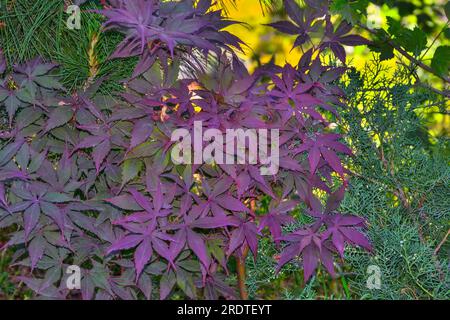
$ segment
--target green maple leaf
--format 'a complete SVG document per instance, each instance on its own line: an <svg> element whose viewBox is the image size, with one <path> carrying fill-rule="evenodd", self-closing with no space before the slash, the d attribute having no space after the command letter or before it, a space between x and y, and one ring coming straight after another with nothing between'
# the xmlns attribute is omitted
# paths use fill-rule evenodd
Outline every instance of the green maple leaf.
<svg viewBox="0 0 450 320"><path fill-rule="evenodd" d="M448 74L450 66L450 46L439 46L436 50L433 57L431 64L431 66L439 75L443 75L444 76Z"/></svg>
<svg viewBox="0 0 450 320"><path fill-rule="evenodd" d="M425 33L421 29L416 26L413 30L403 27L400 22L388 16L388 31L390 35L394 37L394 43L407 51L412 53L417 56L427 47L427 37Z"/></svg>
<svg viewBox="0 0 450 320"><path fill-rule="evenodd" d="M332 12L339 14L346 20L350 23L354 25L361 20L361 16L365 14L369 1L367 0L347 1L349 0L334 0L331 5L330 8Z"/></svg>

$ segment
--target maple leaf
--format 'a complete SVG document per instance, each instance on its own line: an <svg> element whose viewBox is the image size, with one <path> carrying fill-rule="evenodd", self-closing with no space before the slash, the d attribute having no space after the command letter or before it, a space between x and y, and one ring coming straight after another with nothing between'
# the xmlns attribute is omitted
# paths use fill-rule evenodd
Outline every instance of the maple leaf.
<svg viewBox="0 0 450 320"><path fill-rule="evenodd" d="M25 236L26 239L38 225L41 214L42 213L48 216L57 223L60 221L60 208L55 204L62 203L66 203L74 200L73 199L63 194L48 191L49 187L45 184L37 182L30 184L25 184L22 182L16 182L11 189L13 193L24 201L17 203L11 207L11 212L23 211L23 217Z"/></svg>
<svg viewBox="0 0 450 320"><path fill-rule="evenodd" d="M250 249L256 261L258 246L258 240L257 236L261 234L260 233L256 225L253 221L247 221L235 215L234 218L238 223L238 227L234 229L231 233L229 245L226 253L228 257L229 256L238 249L240 248L242 249L244 245L247 245Z"/></svg>
<svg viewBox="0 0 450 320"><path fill-rule="evenodd" d="M344 170L342 166L341 161L335 152L340 152L349 155L353 155L352 150L337 140L342 136L338 134L330 134L322 133L316 135L307 137L303 142L303 144L294 150L294 154L296 154L307 151L311 174L315 173L321 157L323 158L330 167L342 177L344 177Z"/></svg>
<svg viewBox="0 0 450 320"><path fill-rule="evenodd" d="M220 228L228 226L236 226L236 221L230 217L225 216L207 217L200 217L200 211L184 215L184 222L175 224L168 225L165 229L172 230L179 230L177 233L177 241L182 242L178 244L182 247L186 243L191 250L195 253L206 269L209 265L210 261L207 251L207 247L203 236L193 230L194 228L205 229L211 229Z"/></svg>
<svg viewBox="0 0 450 320"><path fill-rule="evenodd" d="M226 192L232 184L232 180L228 177L218 181L214 186L214 188L211 188L206 180L202 180L202 185L204 193L207 199L205 200L201 200L198 204L194 205L191 211L196 215L206 216L210 211L215 216L219 217L222 216L226 216L227 214L226 210L234 212L249 212L249 209L240 201Z"/></svg>
<svg viewBox="0 0 450 320"><path fill-rule="evenodd" d="M361 36L357 35L345 35L352 29L352 25L348 22L344 20L339 25L335 31L329 16L327 16L326 20L325 35L327 38L327 40L320 44L320 49L323 50L326 48L330 48L337 58L344 64L346 63L346 53L343 45L351 46L366 45L371 42Z"/></svg>
<svg viewBox="0 0 450 320"><path fill-rule="evenodd" d="M322 238L326 239L330 237L334 246L341 256L343 258L344 249L346 243L355 246L360 246L368 251L372 251L372 246L364 234L357 230L357 228L365 227L365 220L360 217L349 215L334 214L326 217L327 230L322 234Z"/></svg>
<svg viewBox="0 0 450 320"><path fill-rule="evenodd" d="M277 245L279 244L280 238L282 234L282 226L286 225L293 222L295 220L290 216L286 214L286 213L292 210L298 203L294 201L283 201L278 204L274 201L272 201L269 207L269 211L261 217L259 219L259 231L261 231L267 227Z"/></svg>
<svg viewBox="0 0 450 320"><path fill-rule="evenodd" d="M313 86L313 84L302 83L298 81L298 73L291 65L286 64L283 70L281 78L277 76L273 76L272 79L276 87L269 92L271 96L280 99L276 104L275 110L276 109L281 111L285 120L290 119L293 110L299 118L299 120L303 122L303 114L307 114L313 118L322 121L323 119L322 115L316 110L316 107L322 105L323 101L317 98L308 92Z"/></svg>
<svg viewBox="0 0 450 320"><path fill-rule="evenodd" d="M301 255L305 282L311 277L318 266L320 260L331 275L334 275L334 270L332 253L322 242L322 238L318 232L310 228L305 228L281 237L280 240L289 242L288 244L281 253L277 268L278 271L288 262Z"/></svg>
<svg viewBox="0 0 450 320"><path fill-rule="evenodd" d="M81 139L74 147L71 153L72 155L76 152L81 149L94 148L92 153L92 157L94 161L95 165L96 173L99 174L102 163L110 152L112 147L112 143L113 137L111 133L113 128L107 124L100 125L96 124L90 125L81 125L77 126L81 129L87 131L91 134Z"/></svg>
<svg viewBox="0 0 450 320"><path fill-rule="evenodd" d="M293 48L300 46L311 39L309 33L317 31L320 26L320 22L313 23L317 17L320 13L312 7L301 8L294 0L284 0L284 4L286 11L288 15L292 20L295 24L289 21L281 21L269 24L268 25L276 29L281 32L292 35L297 35L297 36L294 42Z"/></svg>

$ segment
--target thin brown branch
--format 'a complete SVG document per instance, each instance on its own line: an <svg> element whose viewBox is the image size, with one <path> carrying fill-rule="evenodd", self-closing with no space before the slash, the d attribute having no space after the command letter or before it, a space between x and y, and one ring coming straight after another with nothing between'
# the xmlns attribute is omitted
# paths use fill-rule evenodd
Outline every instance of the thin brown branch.
<svg viewBox="0 0 450 320"><path fill-rule="evenodd" d="M424 70L438 77L444 81L448 84L450 84L450 78L447 76L441 75L434 70L432 68L425 64L421 61L415 58L403 49L395 44L392 40L388 40L386 43L397 51L410 61ZM358 25L365 30L374 35L378 35L376 31L360 23Z"/></svg>
<svg viewBox="0 0 450 320"><path fill-rule="evenodd" d="M438 259L437 255L443 245L446 241L450 233L450 228L442 240L435 249L433 253L433 259L437 270L439 274L439 277L441 281L444 281L445 277L445 275L442 269Z"/></svg>
<svg viewBox="0 0 450 320"><path fill-rule="evenodd" d="M446 241L450 233L450 229L449 229L446 234L442 240L438 245L434 251L434 255L438 255L437 254L443 245Z"/></svg>
<svg viewBox="0 0 450 320"><path fill-rule="evenodd" d="M246 272L245 261L248 254L249 249L247 245L243 251L242 256L238 256L236 259L236 267L237 271L238 285L241 300L248 300L248 294L245 282L246 278Z"/></svg>
<svg viewBox="0 0 450 320"><path fill-rule="evenodd" d="M248 255L249 250L249 246L245 246L242 252L242 256L237 256L236 263L238 283L238 285L240 296L242 300L248 300L248 294L245 282L246 276L246 263L245 265L247 255ZM255 217L256 205L256 200L251 198L250 203L250 209L253 217Z"/></svg>
<svg viewBox="0 0 450 320"><path fill-rule="evenodd" d="M449 98L450 96L450 91L448 90L440 90L430 86L422 83L423 82L419 82L415 83L415 86L419 86L423 88L427 89L435 93L443 96Z"/></svg>

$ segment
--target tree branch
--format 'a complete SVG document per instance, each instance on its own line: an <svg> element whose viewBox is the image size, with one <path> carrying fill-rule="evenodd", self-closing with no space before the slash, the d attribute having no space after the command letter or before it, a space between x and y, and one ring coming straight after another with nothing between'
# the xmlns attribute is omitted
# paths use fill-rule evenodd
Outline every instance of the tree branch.
<svg viewBox="0 0 450 320"><path fill-rule="evenodd" d="M446 241L448 237L450 234L450 229L449 229L446 234L442 240L438 245L434 251L434 255L437 255L442 246Z"/></svg>
<svg viewBox="0 0 450 320"><path fill-rule="evenodd" d="M249 246L245 246L240 257L238 254L236 257L236 265L237 273L238 285L240 296L242 300L248 300L248 294L245 282L246 276L246 263L245 265L247 255L248 255L249 250ZM256 206L256 200L251 198L250 203L250 210L254 217L255 216Z"/></svg>
<svg viewBox="0 0 450 320"><path fill-rule="evenodd" d="M430 67L425 64L421 61L415 58L403 49L395 44L392 40L388 40L386 43L396 50L406 58L410 61L412 62L426 71L438 77L448 84L450 84L450 78L446 76L438 74L437 72ZM370 33L374 35L378 35L376 31L360 23L358 23L358 27L359 26Z"/></svg>
<svg viewBox="0 0 450 320"><path fill-rule="evenodd" d="M246 246L243 251L242 256L237 256L236 259L237 276L238 282L238 286L241 300L248 300L248 294L245 282L246 276L246 272L245 261L248 254L248 250L249 250L248 246Z"/></svg>

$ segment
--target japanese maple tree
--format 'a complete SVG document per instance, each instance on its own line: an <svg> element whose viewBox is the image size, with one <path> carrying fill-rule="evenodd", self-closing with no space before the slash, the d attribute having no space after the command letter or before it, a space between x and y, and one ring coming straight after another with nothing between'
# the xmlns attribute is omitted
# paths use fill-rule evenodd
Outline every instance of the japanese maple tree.
<svg viewBox="0 0 450 320"><path fill-rule="evenodd" d="M366 224L361 218L338 212L339 204L345 194L347 170L340 159L353 153L330 125L330 119L338 118L339 108L345 108L345 95L334 82L346 71L344 46L368 44L363 37L349 34L352 26L344 21L335 26L330 19L328 1L305 1L309 7L303 9L292 0L283 1L289 20L271 23L271 27L296 37L295 44L305 51L298 65L275 66L272 62L250 73L232 50L242 50L243 41L223 29L236 22L226 19L220 10L213 9L211 0L190 1L110 0L98 13L103 16L105 37L111 29L124 35L110 59L139 57L132 76L124 82L124 92L114 92L112 98L98 92L102 79L77 92L67 92L52 73L56 65L36 59L21 65L8 66L1 55L0 73L10 70L0 85L0 103L8 112L10 128L0 133L3 144L0 154L0 228L17 226L5 247L17 247L16 262L34 270L34 277L22 277L23 281L39 295L54 298L72 298L75 294L66 287L66 266L77 265L82 268L81 295L84 299L108 299L167 298L176 286L189 298L237 298L237 290L224 280L234 259L243 265L248 251L258 260L258 242L261 237L270 237L280 249L279 269L291 261L304 270L304 280L308 281L320 264L332 275L337 257L342 257L346 245L359 246L371 251L370 243L363 233ZM260 175L261 164L175 164L169 155L174 145L170 135L177 128L192 130L194 121L202 121L208 127L224 132L229 128L255 128L278 129L280 133L280 171L273 175ZM313 223L289 233L283 228L295 221L292 212L302 202ZM340 61L335 65L325 64L322 55L333 55ZM268 211L259 210L262 198L271 199ZM322 39L312 38L311 32L323 31ZM240 280L241 298L246 297Z"/></svg>

